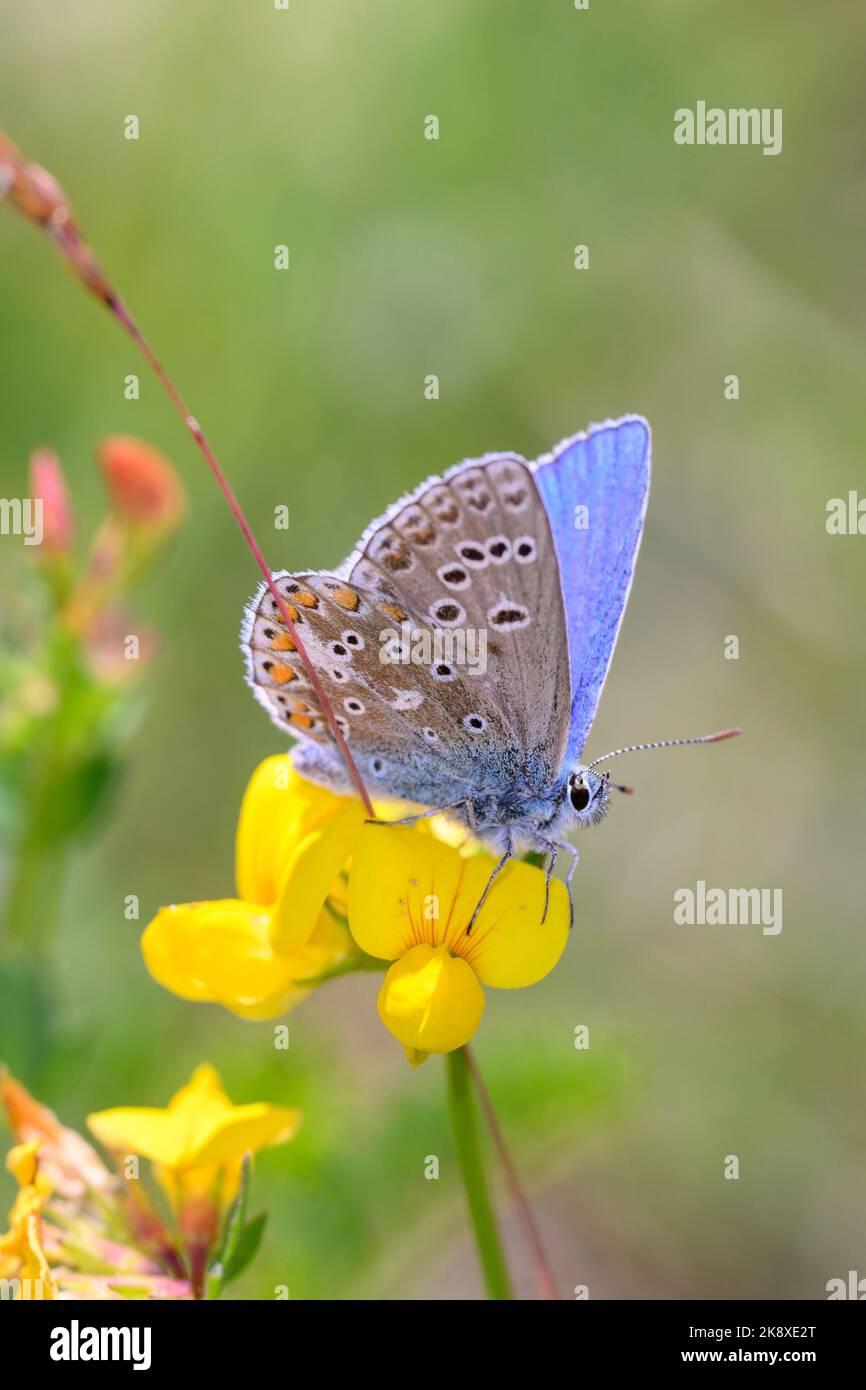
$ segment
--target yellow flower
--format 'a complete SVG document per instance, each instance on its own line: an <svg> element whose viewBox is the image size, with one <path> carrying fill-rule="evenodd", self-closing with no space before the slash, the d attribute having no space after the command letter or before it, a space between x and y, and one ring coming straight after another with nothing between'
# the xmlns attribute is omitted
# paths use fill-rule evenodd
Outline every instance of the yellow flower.
<svg viewBox="0 0 866 1390"><path fill-rule="evenodd" d="M150 1159L155 1165L154 1172L176 1209L187 1199L216 1193L222 1206L231 1201L237 1191L244 1156L286 1141L294 1135L300 1122L300 1111L261 1102L235 1106L224 1093L219 1075L213 1067L204 1063L196 1069L189 1083L176 1093L166 1108L117 1108L89 1115L87 1122L91 1132L104 1146L116 1154L136 1154Z"/></svg>
<svg viewBox="0 0 866 1390"><path fill-rule="evenodd" d="M157 981L185 999L219 1003L242 1017L260 1019L278 1016L307 996L317 978L341 964L353 951L352 941L325 906L359 835L365 814L359 801L334 795L297 776L288 755L267 758L253 774L242 804L236 843L237 898L163 908L146 928L141 942L146 965Z"/></svg>
<svg viewBox="0 0 866 1390"><path fill-rule="evenodd" d="M543 923L544 874L525 863L512 861L495 880L469 934L466 930L496 862L486 852L467 859L436 838L405 827L366 826L360 835L353 860L349 886L349 924L355 940L365 953L394 962L388 970L379 997L379 1013L385 1026L404 1046L410 1061L417 1064L432 1052L444 1053L464 1045L474 1033L486 1005L482 985L515 989L535 983L554 969L568 938L569 907L565 886L553 880L548 915Z"/></svg>
<svg viewBox="0 0 866 1390"><path fill-rule="evenodd" d="M484 1008L483 984L515 989L535 982L554 968L567 940L568 905L564 886L552 883L550 909L543 925L544 876L536 869L514 861L497 879L470 934L465 931L496 863L465 830L439 817L420 821L416 827L368 826L361 802L334 794L299 777L287 755L267 758L253 775L242 805L236 846L238 898L163 908L146 929L141 944L148 968L159 982L188 1000L219 1002L241 1016L259 1019L276 1016L299 1001L332 970L391 961L379 999L380 1016L414 1061L461 1046L475 1031ZM348 935L331 911L346 904L341 875L348 872ZM397 803L376 803L376 815L385 821L411 809Z"/></svg>
<svg viewBox="0 0 866 1390"><path fill-rule="evenodd" d="M19 1183L19 1191L9 1215L10 1231L0 1237L0 1278L12 1281L18 1299L34 1301L55 1299L55 1289L42 1241L41 1215L44 1204L51 1191L51 1185L39 1170L38 1156L39 1146L35 1139L14 1147L7 1156L7 1167Z"/></svg>

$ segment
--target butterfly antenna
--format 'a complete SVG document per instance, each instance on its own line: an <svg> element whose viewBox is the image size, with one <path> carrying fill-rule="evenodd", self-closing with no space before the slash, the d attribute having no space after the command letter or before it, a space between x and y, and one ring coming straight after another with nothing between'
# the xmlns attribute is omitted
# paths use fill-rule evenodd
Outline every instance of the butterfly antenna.
<svg viewBox="0 0 866 1390"><path fill-rule="evenodd" d="M601 763L624 754L661 748L713 743L738 736L742 731L738 726L700 736L689 738L649 742L620 748L607 753L595 759L586 766L586 771L592 770ZM632 794L634 789L630 786L611 782L611 786L626 794Z"/></svg>

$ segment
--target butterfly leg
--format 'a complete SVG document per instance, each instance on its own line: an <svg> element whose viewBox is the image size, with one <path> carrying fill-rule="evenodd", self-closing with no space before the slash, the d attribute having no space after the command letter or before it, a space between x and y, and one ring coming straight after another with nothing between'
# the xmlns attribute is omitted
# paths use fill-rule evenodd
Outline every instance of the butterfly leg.
<svg viewBox="0 0 866 1390"><path fill-rule="evenodd" d="M369 819L364 822L368 825L385 826L408 826L426 818L430 818L448 811L459 808L464 802L460 801L443 807L433 808L395 820L387 821L376 819Z"/></svg>
<svg viewBox="0 0 866 1390"><path fill-rule="evenodd" d="M539 836L539 842L550 856L545 878L545 897L541 925L545 922L549 908L550 884L558 854L558 844Z"/></svg>
<svg viewBox="0 0 866 1390"><path fill-rule="evenodd" d="M490 891L495 879L513 856L513 841L509 833L506 843L506 849L502 856L493 869L483 892L474 910L465 934L470 934L480 911Z"/></svg>
<svg viewBox="0 0 866 1390"><path fill-rule="evenodd" d="M572 882L573 876L580 858L578 849L567 841L552 841L539 836L537 841L550 856L545 881L545 901L541 924L546 920L549 906L550 884L560 848L572 856L565 882L569 898L570 928L573 924L574 910L573 912Z"/></svg>
<svg viewBox="0 0 866 1390"><path fill-rule="evenodd" d="M569 929L573 928L574 916L574 908L572 888L572 881L577 867L580 861L580 854L578 848L566 841L561 841L558 845L571 854L572 858L565 880L569 902Z"/></svg>

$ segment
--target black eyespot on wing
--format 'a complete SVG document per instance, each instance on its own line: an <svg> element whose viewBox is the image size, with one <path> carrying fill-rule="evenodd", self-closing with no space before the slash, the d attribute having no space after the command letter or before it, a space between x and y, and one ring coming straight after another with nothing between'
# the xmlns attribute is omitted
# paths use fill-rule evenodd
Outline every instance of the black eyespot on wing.
<svg viewBox="0 0 866 1390"><path fill-rule="evenodd" d="M447 622L455 620L459 617L460 611L459 607L455 604L442 603L435 609L435 615L440 621Z"/></svg>

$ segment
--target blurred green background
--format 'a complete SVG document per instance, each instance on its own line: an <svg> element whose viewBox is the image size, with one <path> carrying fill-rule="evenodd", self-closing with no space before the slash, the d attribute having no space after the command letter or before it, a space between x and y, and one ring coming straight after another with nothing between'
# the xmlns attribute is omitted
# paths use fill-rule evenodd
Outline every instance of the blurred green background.
<svg viewBox="0 0 866 1390"><path fill-rule="evenodd" d="M826 500L863 488L865 15L846 3L619 4L575 12L570 0L440 0L435 4L293 0L287 13L264 0L2 5L0 85L8 134L62 181L100 257L199 416L277 568L336 564L370 520L403 490L463 457L502 447L533 456L593 420L640 410L654 426L654 484L638 577L589 750L742 724L739 742L620 762L638 793L582 842L573 939L556 974L531 991L491 992L475 1048L528 1185L565 1298L580 1283L599 1297L823 1297L828 1278L866 1268L863 953L864 538L827 536ZM258 1160L253 1205L272 1211L263 1251L237 1295L342 1298L474 1298L480 1291L448 1134L440 1063L412 1072L375 1015L375 976L332 982L290 1017L291 1050L274 1052L271 1028L170 997L146 976L136 941L159 904L230 893L235 818L248 773L282 742L244 687L236 634L257 575L221 499L169 405L110 317L80 289L38 233L10 212L0 217L0 496L23 495L28 452L44 442L61 452L84 529L104 506L93 446L106 433L132 433L162 446L182 472L192 501L190 522L133 604L163 635L127 772L109 820L74 859L52 965L57 1003L43 1023L8 1011L1 1032L23 1079L70 1124L102 1106L164 1103L201 1059L217 1064L234 1099L302 1104L307 1118L297 1141ZM672 112L697 103L784 108L784 149L676 147ZM784 930L674 925L673 892L698 881L784 890ZM16 606L26 552L12 536L0 540L3 608ZM534 1295L527 1262L508 1222L519 1290ZM142 922L124 920L123 899L140 895ZM128 372L141 373L141 400L123 399ZM289 534L272 529L277 504L291 508ZM441 1156L441 1180L424 1180L425 1155ZM290 246L290 271L272 268L276 244ZM575 244L590 246L590 270L573 269ZM726 374L740 375L740 400L723 398ZM424 399L426 374L440 375L441 399ZM727 1154L740 1156L740 1181L722 1177ZM122 138L127 114L140 117L141 139ZM438 143L422 138L427 114L441 121ZM740 637L740 660L724 660L726 635ZM576 1025L589 1025L590 1050L573 1048Z"/></svg>

